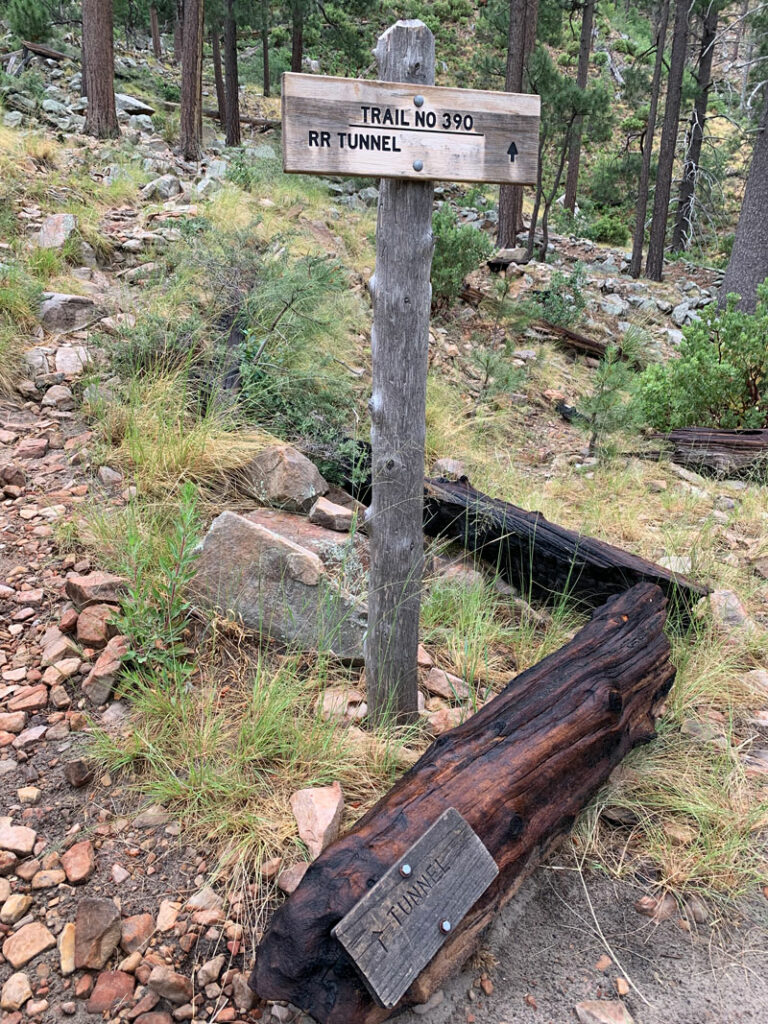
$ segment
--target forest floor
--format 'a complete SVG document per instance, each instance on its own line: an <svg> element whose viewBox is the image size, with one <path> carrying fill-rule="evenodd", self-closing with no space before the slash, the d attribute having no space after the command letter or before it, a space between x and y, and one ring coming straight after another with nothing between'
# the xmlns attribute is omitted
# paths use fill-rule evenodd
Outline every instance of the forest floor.
<svg viewBox="0 0 768 1024"><path fill-rule="evenodd" d="M334 300L316 345L362 394L368 381L369 313L363 287L371 269L375 213L369 193L281 176L274 133L250 139L250 157L234 178L235 157L210 150L203 167L179 163L154 126L134 122L119 145L97 145L50 121L44 129L0 128L9 209L0 261L14 261L1 297L24 335L24 372L0 405L0 671L0 905L2 1024L109 1016L151 1023L299 1018L293 1008L256 1002L245 985L266 912L280 896L260 870L278 855L287 866L306 855L287 806L290 787L314 782L291 775L267 839L254 820L262 792L228 770L233 738L211 713L239 715L252 694L239 689L239 658L262 659L223 628L227 675L206 646L196 664L195 686L160 708L161 674L155 690L110 692L122 651L100 609L122 598L107 581L72 598L90 572L119 572L135 598L143 575L168 587L167 567L130 559L151 530L183 505L180 481L192 478L201 486L201 532L221 508L255 505L199 482L237 469L220 454L243 443L242 431L204 429L201 450L192 450L197 434L166 377L124 371L159 317L166 331L226 288L217 277L249 271L230 262L242 230L299 258L335 256L344 266L349 288ZM629 757L625 776L601 793L563 846L498 917L476 959L429 1004L401 1018L488 1024L572 1021L577 1004L600 1000L594 1020L622 1020L619 998L637 1024L758 1021L768 1012L768 893L765 862L768 791L768 489L758 482L714 480L631 455L590 457L583 432L557 414L557 402L574 405L591 390L596 365L563 352L535 323L518 319L514 305L548 289L556 271L570 288L577 262L584 266L587 330L607 340L635 325L654 358L669 357L679 342L679 326L710 296L717 277L707 269L676 262L658 287L622 276L623 252L555 236L555 265L535 263L510 274L505 295L485 269L470 278L485 296L478 310L462 303L435 318L430 359L429 458L459 458L477 487L737 594L743 619L735 624L706 613L693 634L672 640L678 677L657 742ZM493 579L460 574L425 597L423 644L439 667L471 681L479 701L568 639L584 618L561 608L541 630L512 621ZM341 777L348 797L343 826L350 825L431 741L425 731L403 743L400 759L311 765L310 780ZM66 311L41 324L24 309L26 281L82 301L73 326ZM79 241L39 247L36 233L70 212L78 222ZM487 216L461 193L446 191L466 221ZM330 681L304 663L302 685L315 697ZM189 721L170 739L169 706ZM198 749L209 757L198 776L192 772ZM93 701L87 695L101 681L108 697ZM428 713L444 711L444 702L428 698ZM359 673L344 683L364 689Z"/></svg>

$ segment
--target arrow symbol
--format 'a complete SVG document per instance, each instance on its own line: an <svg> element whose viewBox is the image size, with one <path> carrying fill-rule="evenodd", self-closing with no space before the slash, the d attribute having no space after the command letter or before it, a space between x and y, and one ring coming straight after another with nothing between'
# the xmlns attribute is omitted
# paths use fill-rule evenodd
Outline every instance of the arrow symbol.
<svg viewBox="0 0 768 1024"><path fill-rule="evenodd" d="M510 160L513 164L518 153L518 149L514 141L510 145L507 151L510 157Z"/></svg>

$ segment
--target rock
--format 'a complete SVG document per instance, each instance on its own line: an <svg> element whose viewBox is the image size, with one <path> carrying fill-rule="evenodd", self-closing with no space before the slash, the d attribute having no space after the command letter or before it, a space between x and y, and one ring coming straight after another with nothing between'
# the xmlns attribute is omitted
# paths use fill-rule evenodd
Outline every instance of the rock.
<svg viewBox="0 0 768 1024"><path fill-rule="evenodd" d="M102 972L98 977L94 988L86 1005L86 1012L90 1014L102 1014L109 1011L112 1016L121 1006L126 1005L132 998L135 985L135 978L126 972L117 970Z"/></svg>
<svg viewBox="0 0 768 1024"><path fill-rule="evenodd" d="M354 719L362 718L367 712L367 706L364 701L363 695L359 691L342 687L330 687L323 691L319 706L321 715L325 719L348 717Z"/></svg>
<svg viewBox="0 0 768 1024"><path fill-rule="evenodd" d="M351 529L355 516L351 509L335 504L324 497L319 497L311 509L309 515L310 522L316 525L339 532L347 533Z"/></svg>
<svg viewBox="0 0 768 1024"><path fill-rule="evenodd" d="M101 466L98 471L97 475L100 482L107 487L115 487L121 485L123 481L123 475L108 466Z"/></svg>
<svg viewBox="0 0 768 1024"><path fill-rule="evenodd" d="M51 888L59 885L66 880L66 876L65 872L59 869L37 871L31 881L31 889L36 890Z"/></svg>
<svg viewBox="0 0 768 1024"><path fill-rule="evenodd" d="M278 888L285 893L289 895L295 891L299 885L310 865L306 862L299 862L282 871L278 877L277 882Z"/></svg>
<svg viewBox="0 0 768 1024"><path fill-rule="evenodd" d="M150 182L141 189L140 194L141 198L146 201L156 200L165 201L179 194L183 191L181 183L177 177L171 174L166 174L157 178Z"/></svg>
<svg viewBox="0 0 768 1024"><path fill-rule="evenodd" d="M79 610L84 608L87 604L95 602L118 605L120 597L126 592L126 583L123 578L104 572L96 571L84 576L73 575L68 578L65 585L66 594Z"/></svg>
<svg viewBox="0 0 768 1024"><path fill-rule="evenodd" d="M749 616L739 598L732 590L717 590L709 595L708 602L716 626L726 632L742 629L749 632L757 632L759 627Z"/></svg>
<svg viewBox="0 0 768 1024"><path fill-rule="evenodd" d="M71 389L65 385L54 385L48 389L43 398L41 404L45 408L53 408L62 411L71 411L74 407L74 398Z"/></svg>
<svg viewBox="0 0 768 1024"><path fill-rule="evenodd" d="M57 373L61 373L68 377L77 376L83 372L90 360L88 350L83 346L64 346L57 349L55 356L55 369Z"/></svg>
<svg viewBox="0 0 768 1024"><path fill-rule="evenodd" d="M134 828L153 828L166 824L170 819L170 815L167 809L160 804L150 804L134 818L132 823Z"/></svg>
<svg viewBox="0 0 768 1024"><path fill-rule="evenodd" d="M100 649L106 645L114 629L110 629L109 623L114 617L117 610L114 606L106 604L92 604L83 609L78 618L77 629L77 640L85 646Z"/></svg>
<svg viewBox="0 0 768 1024"><path fill-rule="evenodd" d="M146 115L150 116L155 113L155 109L143 101L128 94L120 93L115 93L115 107L118 112L124 112L130 115Z"/></svg>
<svg viewBox="0 0 768 1024"><path fill-rule="evenodd" d="M307 650L331 650L341 658L361 660L363 652L363 638L367 624L367 610L362 602L346 594L327 572L318 555L233 512L225 511L214 520L203 542L192 588L198 599L224 613L237 615L247 628Z"/></svg>
<svg viewBox="0 0 768 1024"><path fill-rule="evenodd" d="M232 999L236 1010L242 1014L248 1013L254 1006L256 1002L256 994L249 988L247 975L237 971L231 978L232 990Z"/></svg>
<svg viewBox="0 0 768 1024"><path fill-rule="evenodd" d="M18 734L25 728L27 721L27 714L23 711L0 713L0 731Z"/></svg>
<svg viewBox="0 0 768 1024"><path fill-rule="evenodd" d="M30 855L33 851L38 834L32 829L25 826L13 826L9 817L0 818L0 850L8 851L22 857Z"/></svg>
<svg viewBox="0 0 768 1024"><path fill-rule="evenodd" d="M122 636L116 636L109 641L97 660L94 666L82 685L82 690L90 702L96 706L104 704L110 697L118 674L120 670L122 659L129 649L129 643L127 638Z"/></svg>
<svg viewBox="0 0 768 1024"><path fill-rule="evenodd" d="M35 438L29 437L21 441L18 445L16 451L18 457L24 459L36 459L41 458L48 452L49 443L47 438Z"/></svg>
<svg viewBox="0 0 768 1024"><path fill-rule="evenodd" d="M64 767L64 774L67 782L74 788L81 788L88 784L92 781L94 773L93 765L83 759L76 759L66 763Z"/></svg>
<svg viewBox="0 0 768 1024"><path fill-rule="evenodd" d="M748 672L744 675L743 680L755 693L764 697L768 696L768 670L764 669L756 669Z"/></svg>
<svg viewBox="0 0 768 1024"><path fill-rule="evenodd" d="M135 1024L173 1024L173 1018L166 1012L159 1011L155 1012L150 1012L142 1014L135 1019ZM216 1019L220 1019L218 1016Z"/></svg>
<svg viewBox="0 0 768 1024"><path fill-rule="evenodd" d="M173 971L170 967L163 965L156 965L152 970L147 983L148 987L160 996L175 1004L181 1004L191 1001L193 994L193 986L191 981L182 975Z"/></svg>
<svg viewBox="0 0 768 1024"><path fill-rule="evenodd" d="M318 496L324 495L328 489L328 485L312 462L290 445L275 444L266 448L249 463L238 472L236 481L239 489L245 494L263 503L277 506L290 511L308 511Z"/></svg>
<svg viewBox="0 0 768 1024"><path fill-rule="evenodd" d="M444 708L428 715L427 722L430 733L434 736L438 736L456 727L461 724L465 717L465 711L461 708Z"/></svg>
<svg viewBox="0 0 768 1024"><path fill-rule="evenodd" d="M97 970L102 970L117 947L121 937L120 913L114 903L108 899L85 897L78 905L75 924L75 964L78 969L87 968Z"/></svg>
<svg viewBox="0 0 768 1024"><path fill-rule="evenodd" d="M675 573L686 575L692 571L692 558L689 556L682 556L666 555L659 559L659 564Z"/></svg>
<svg viewBox="0 0 768 1024"><path fill-rule="evenodd" d="M424 685L429 693L439 696L451 702L464 702L470 695L470 689L468 685L463 679L437 668L432 668L428 673L424 681Z"/></svg>
<svg viewBox="0 0 768 1024"><path fill-rule="evenodd" d="M99 311L93 299L84 296L61 293L44 293L44 300L40 308L40 321L46 330L57 333L77 330L81 328L87 323L97 318Z"/></svg>
<svg viewBox="0 0 768 1024"><path fill-rule="evenodd" d="M661 896L644 896L637 900L634 905L635 911L643 915L650 917L657 922L668 920L678 915L677 901L669 892Z"/></svg>
<svg viewBox="0 0 768 1024"><path fill-rule="evenodd" d="M146 946L154 932L154 918L149 912L125 918L122 922L120 945L124 952L129 954Z"/></svg>
<svg viewBox="0 0 768 1024"><path fill-rule="evenodd" d="M17 790L17 798L21 804L32 805L39 803L41 796L41 791L39 788L30 786L31 787L23 787Z"/></svg>
<svg viewBox="0 0 768 1024"><path fill-rule="evenodd" d="M14 854L8 851L0 851L0 878L13 872L18 862L18 857ZM17 764L11 760L0 761L0 767L3 765L10 765L15 769ZM0 777L2 777L3 772L0 772Z"/></svg>
<svg viewBox="0 0 768 1024"><path fill-rule="evenodd" d="M33 922L23 926L3 942L2 951L3 955L14 969L21 967L42 953L56 945L55 938L48 928L38 922Z"/></svg>
<svg viewBox="0 0 768 1024"><path fill-rule="evenodd" d="M20 973L14 973L5 981L0 994L0 1008L7 1011L17 1011L32 997L32 989L27 975Z"/></svg>
<svg viewBox="0 0 768 1024"><path fill-rule="evenodd" d="M92 842L88 840L84 840L75 844L62 854L60 859L61 865L66 874L67 879L70 884L81 884L89 878L95 869L95 854Z"/></svg>
<svg viewBox="0 0 768 1024"><path fill-rule="evenodd" d="M47 686L41 683L35 686L21 687L8 702L7 706L9 711L20 711L33 712L45 708L48 702L48 693Z"/></svg>
<svg viewBox="0 0 768 1024"><path fill-rule="evenodd" d="M38 246L42 248L61 248L67 240L77 229L77 219L74 215L66 213L48 215L43 221L37 240Z"/></svg>
<svg viewBox="0 0 768 1024"><path fill-rule="evenodd" d="M617 294L610 294L603 299L600 303L601 309L608 315L616 317L624 316L629 311L629 304Z"/></svg>
<svg viewBox="0 0 768 1024"><path fill-rule="evenodd" d="M220 954L203 964L197 971L197 983L200 988L203 988L210 983L218 981L227 959L226 954Z"/></svg>
<svg viewBox="0 0 768 1024"><path fill-rule="evenodd" d="M165 899L161 901L157 918L156 927L158 932L163 933L171 930L174 926L178 917L181 907L179 903Z"/></svg>
<svg viewBox="0 0 768 1024"><path fill-rule="evenodd" d="M0 923L10 926L23 918L32 905L32 897L26 894L14 893L7 897L0 909Z"/></svg>
<svg viewBox="0 0 768 1024"><path fill-rule="evenodd" d="M692 307L690 301L685 300L674 307L671 314L672 320L678 327L682 327L689 322Z"/></svg>
<svg viewBox="0 0 768 1024"><path fill-rule="evenodd" d="M298 825L299 836L306 844L312 859L316 859L325 848L335 841L338 835L344 808L343 790L337 781L332 786L307 788L296 792L290 798L291 808Z"/></svg>
<svg viewBox="0 0 768 1024"><path fill-rule="evenodd" d="M60 961L60 967L61 973L65 976L71 975L75 970L75 933L76 931L74 922L68 922L64 927L58 938L58 945Z"/></svg>
<svg viewBox="0 0 768 1024"><path fill-rule="evenodd" d="M618 1001L595 1000L597 1001L585 1001L577 1004L574 1008L580 1024L634 1024L633 1019L623 1004Z"/></svg>
<svg viewBox="0 0 768 1024"><path fill-rule="evenodd" d="M457 480L467 475L465 465L462 461L451 458L440 458L435 461L432 467L432 476L437 477L441 477L453 480Z"/></svg>

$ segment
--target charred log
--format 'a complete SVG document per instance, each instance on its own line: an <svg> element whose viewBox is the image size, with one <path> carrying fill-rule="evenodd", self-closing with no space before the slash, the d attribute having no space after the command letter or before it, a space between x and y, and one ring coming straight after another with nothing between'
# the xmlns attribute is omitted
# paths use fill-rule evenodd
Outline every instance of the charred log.
<svg viewBox="0 0 768 1024"><path fill-rule="evenodd" d="M762 473L768 477L768 429L742 430L729 430L692 427L678 429L665 434L655 434L653 439L666 441L671 446L670 457L673 462L701 473L724 477L747 476Z"/></svg>
<svg viewBox="0 0 768 1024"><path fill-rule="evenodd" d="M264 998L290 1000L324 1024L375 1024L393 1013L374 1004L348 955L330 933L338 922L447 808L455 807L480 837L498 865L499 874L397 1006L425 1001L472 953L483 930L559 836L567 832L579 812L631 748L652 739L656 714L675 677L664 630L666 602L659 588L643 583L603 606L569 644L511 681L504 691L463 724L440 737L389 793L342 839L329 848L311 866L298 889L276 913L259 948L250 984Z"/></svg>

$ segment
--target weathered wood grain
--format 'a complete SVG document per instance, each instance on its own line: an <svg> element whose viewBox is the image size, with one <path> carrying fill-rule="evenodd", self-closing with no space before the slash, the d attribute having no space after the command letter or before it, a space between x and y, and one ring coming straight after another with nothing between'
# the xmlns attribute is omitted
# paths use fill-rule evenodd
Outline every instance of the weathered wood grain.
<svg viewBox="0 0 768 1024"><path fill-rule="evenodd" d="M695 427L677 429L665 434L655 434L654 439L669 442L671 461L696 471L721 477L752 475L762 472L768 478L768 429L742 430L730 430Z"/></svg>
<svg viewBox="0 0 768 1024"><path fill-rule="evenodd" d="M392 717L403 722L416 717L418 693L417 655L423 552L422 516L430 305L431 287L433 185L431 181L383 180L379 191L375 273L369 285L373 302L372 353L372 392L370 403L372 462L372 496L368 517L371 557L368 628L365 645L369 713L376 722ZM417 89L434 80L435 52L433 35L421 21L398 22L380 37L376 51L381 78L408 78Z"/></svg>
<svg viewBox="0 0 768 1024"><path fill-rule="evenodd" d="M371 81L287 73L283 75L282 106L284 170L290 172L497 183L536 184L537 173L540 97L532 95L428 86L424 81L407 85L389 81ZM416 97L422 97L423 105L416 106Z"/></svg>
<svg viewBox="0 0 768 1024"><path fill-rule="evenodd" d="M398 1005L424 1000L471 954L483 929L554 840L570 828L576 815L632 747L653 738L655 718L675 677L665 633L666 603L660 588L643 583L601 607L571 642L510 682L505 690L459 727L440 737L392 790L341 839L312 864L298 889L276 913L259 947L251 984L263 998L291 1000L323 1024L377 1024L392 1012L375 1005L343 947L332 937L332 929L402 856L418 836L448 808L454 807L477 833L498 865L499 874Z"/></svg>
<svg viewBox="0 0 768 1024"><path fill-rule="evenodd" d="M421 836L352 909L333 930L332 935L341 942L360 972L367 987L379 1005L390 1008L395 1005L498 874L498 868L480 839L456 810L451 807Z"/></svg>

